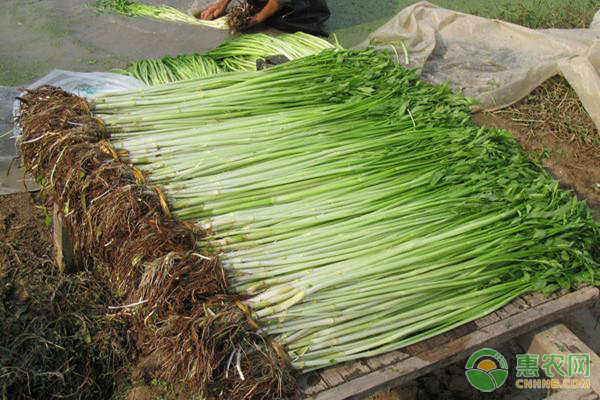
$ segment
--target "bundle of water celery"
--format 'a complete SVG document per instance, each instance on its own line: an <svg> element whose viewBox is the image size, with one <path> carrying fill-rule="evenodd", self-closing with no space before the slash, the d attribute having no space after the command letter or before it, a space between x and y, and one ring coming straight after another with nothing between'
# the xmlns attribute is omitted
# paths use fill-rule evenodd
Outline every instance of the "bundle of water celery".
<svg viewBox="0 0 600 400"><path fill-rule="evenodd" d="M600 229L589 209L570 192L562 189L539 165L529 160L509 133L475 126L470 121L468 100L443 86L434 86L419 80L415 72L397 65L386 55L369 50L359 51L331 49L262 71L232 72L95 98L93 112L104 120L117 147L127 150L131 161L148 174L148 180L165 188L172 211L181 219L194 221L207 235L199 245L213 250L225 267L232 290L248 298L244 302L259 327L259 333L281 345L292 368L307 371L399 349L447 331L492 312L524 293L573 288L582 283L596 284L600 258Z"/></svg>

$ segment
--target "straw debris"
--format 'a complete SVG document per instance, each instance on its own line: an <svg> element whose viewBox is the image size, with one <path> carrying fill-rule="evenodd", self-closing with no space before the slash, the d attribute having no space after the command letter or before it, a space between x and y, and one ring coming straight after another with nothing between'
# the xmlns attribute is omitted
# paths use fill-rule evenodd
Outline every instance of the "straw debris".
<svg viewBox="0 0 600 400"><path fill-rule="evenodd" d="M107 310L107 304L118 304L122 301L113 295L98 273L86 271L66 275L60 273L51 258L52 248L50 230L44 223L44 211L39 207L36 194L20 193L0 197L0 317L0 399L111 399L126 376L128 364L136 355L127 319L118 313Z"/></svg>

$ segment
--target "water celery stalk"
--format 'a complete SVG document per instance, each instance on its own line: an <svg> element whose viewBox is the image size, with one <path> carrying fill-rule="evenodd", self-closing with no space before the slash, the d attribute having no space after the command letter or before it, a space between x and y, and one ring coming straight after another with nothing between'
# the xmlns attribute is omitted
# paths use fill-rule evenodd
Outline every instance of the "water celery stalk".
<svg viewBox="0 0 600 400"><path fill-rule="evenodd" d="M188 15L168 5L155 5L136 2L129 0L97 0L94 7L97 11L107 13L115 13L131 17L142 17L161 20L191 24L205 26L217 29L228 29L225 17L219 18L215 20L202 20Z"/></svg>
<svg viewBox="0 0 600 400"><path fill-rule="evenodd" d="M150 86L189 79L201 78L226 72L249 71L255 71L257 60L276 55L282 55L292 60L315 54L327 49L333 49L337 47L321 38L300 32L290 34L284 34L277 36L270 36L262 33L242 35L228 41L215 49L204 54L186 54L172 57L168 56L158 59L140 60L129 64L125 69L116 71L132 76Z"/></svg>

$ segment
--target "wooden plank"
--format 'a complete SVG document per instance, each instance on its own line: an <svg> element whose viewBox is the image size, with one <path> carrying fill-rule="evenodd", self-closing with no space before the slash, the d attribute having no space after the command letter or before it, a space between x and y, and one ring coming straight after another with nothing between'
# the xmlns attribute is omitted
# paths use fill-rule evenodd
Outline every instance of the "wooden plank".
<svg viewBox="0 0 600 400"><path fill-rule="evenodd" d="M327 385L332 388L337 386L345 381L344 377L340 375L338 367L330 367L321 371L320 375Z"/></svg>
<svg viewBox="0 0 600 400"><path fill-rule="evenodd" d="M548 323L559 318L564 314L598 299L600 294L600 289L588 287L566 295L555 300L546 302L488 326L459 338L443 346L400 361L363 376L341 383L316 395L314 400L337 399L360 399L384 389L401 385L431 371L436 368L445 366L468 356L473 352L485 346L491 346L527 332L533 327Z"/></svg>
<svg viewBox="0 0 600 400"><path fill-rule="evenodd" d="M329 367L321 373L321 378L331 387L333 387L349 380L355 379L371 372L370 368L360 360L348 362L332 367Z"/></svg>
<svg viewBox="0 0 600 400"><path fill-rule="evenodd" d="M518 339L519 344L526 349L529 354L534 354L538 355L538 366L541 367L544 363L542 359L543 355L552 354L559 354L563 356L565 361L563 372L567 373L568 358L569 354L588 354L590 358L590 387L595 393L600 393L600 374L592 372L600 369L600 357L571 331L563 323L557 323L539 330L525 334ZM550 371L554 373L553 379L557 379L562 382L565 378L555 371ZM576 375L572 378L579 379L589 379L581 375ZM569 391L567 388L563 390Z"/></svg>
<svg viewBox="0 0 600 400"><path fill-rule="evenodd" d="M402 350L412 356L422 354L427 351L436 349L458 338L466 335L479 329L473 321L448 332L434 337L430 339L408 346Z"/></svg>
<svg viewBox="0 0 600 400"><path fill-rule="evenodd" d="M475 322L478 327L480 329L490 325L500 320L500 318L497 313L494 312L476 321Z"/></svg>
<svg viewBox="0 0 600 400"><path fill-rule="evenodd" d="M53 210L53 233L54 257L55 262L60 271L64 273L73 273L79 271L79 266L76 260L73 242L68 228L63 222L63 218L60 209L56 203L54 203Z"/></svg>
<svg viewBox="0 0 600 400"><path fill-rule="evenodd" d="M500 319L500 321L508 319L511 315L510 313L505 310L505 308L499 309L501 310L496 311L497 314Z"/></svg>
<svg viewBox="0 0 600 400"><path fill-rule="evenodd" d="M312 372L305 374L301 375L297 380L299 387L305 388L303 390L304 395L312 396L330 388L322 378L319 372Z"/></svg>
<svg viewBox="0 0 600 400"><path fill-rule="evenodd" d="M535 292L535 293L528 294L522 297L531 307L534 307L549 301L543 294L539 292Z"/></svg>
<svg viewBox="0 0 600 400"><path fill-rule="evenodd" d="M530 307L525 300L521 297L520 297L513 302L515 306L519 309L519 312L525 311L526 310L530 308Z"/></svg>
<svg viewBox="0 0 600 400"><path fill-rule="evenodd" d="M397 362L404 360L411 356L401 351L394 351L382 355L368 358L365 361L367 364L373 371L391 364Z"/></svg>
<svg viewBox="0 0 600 400"><path fill-rule="evenodd" d="M366 363L361 360L355 360L357 361L349 362L345 363L340 366L338 371L342 377L346 380L351 380L367 374L373 372Z"/></svg>
<svg viewBox="0 0 600 400"><path fill-rule="evenodd" d="M331 387L328 383L337 383L345 379L354 379L358 376L355 371L357 370L362 375L370 373L374 370L408 358L409 355L400 351L394 351L379 356L373 357L363 360L359 360L355 362L349 363L340 370L335 367L330 368L323 371L305 374L300 377L298 383L305 395L311 396L328 389ZM325 373L325 378L321 375ZM359 365L354 364L359 363Z"/></svg>
<svg viewBox="0 0 600 400"><path fill-rule="evenodd" d="M521 310L514 301L505 306L504 308L503 306L503 311L505 311L510 316L518 314Z"/></svg>
<svg viewBox="0 0 600 400"><path fill-rule="evenodd" d="M528 309L531 307L524 298L518 298L497 312L492 313L474 322L478 328L483 328L497 322L510 316L515 315ZM540 304L544 301L538 301L538 304Z"/></svg>

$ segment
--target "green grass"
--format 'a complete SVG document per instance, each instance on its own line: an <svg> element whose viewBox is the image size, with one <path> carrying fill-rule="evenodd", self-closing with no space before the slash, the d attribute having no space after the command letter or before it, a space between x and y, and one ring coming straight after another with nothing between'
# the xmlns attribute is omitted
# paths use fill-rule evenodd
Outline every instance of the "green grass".
<svg viewBox="0 0 600 400"><path fill-rule="evenodd" d="M600 0L498 0L494 1L480 0L438 0L432 2L438 6L489 18L498 19L536 29L547 28L587 28L591 22L595 13L600 7ZM412 0L399 0L398 5L400 9L417 2Z"/></svg>
<svg viewBox="0 0 600 400"><path fill-rule="evenodd" d="M600 7L600 0L499 0L495 1L477 0L438 0L432 2L441 7L494 19L498 19L536 29L547 28L587 28L591 22L595 13ZM328 3L332 13L328 26L331 32L335 32L344 46L352 46L358 44L370 33L382 25L404 8L417 2L416 0L373 0L368 3L356 0L330 0Z"/></svg>
<svg viewBox="0 0 600 400"><path fill-rule="evenodd" d="M482 5L473 4L458 8L459 2L442 1L437 4L448 3L448 7L489 18L502 20L536 29L551 28L588 28L595 13L600 7L600 0L573 0L569 1L559 0L505 0L490 2L476 2ZM476 3L472 1L464 1L464 3Z"/></svg>

